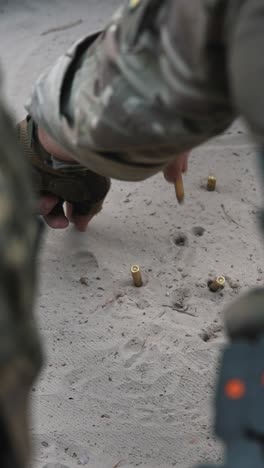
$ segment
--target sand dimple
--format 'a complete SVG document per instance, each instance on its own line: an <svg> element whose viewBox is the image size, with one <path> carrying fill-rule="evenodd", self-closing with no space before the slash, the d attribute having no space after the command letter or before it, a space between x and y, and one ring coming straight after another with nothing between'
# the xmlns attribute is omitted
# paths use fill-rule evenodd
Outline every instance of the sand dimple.
<svg viewBox="0 0 264 468"><path fill-rule="evenodd" d="M188 240L187 235L183 233L180 233L176 235L173 240L175 244L176 245L180 247L188 246Z"/></svg>
<svg viewBox="0 0 264 468"><path fill-rule="evenodd" d="M205 229L205 228L198 226L194 227L192 230L193 234L197 237L202 237L204 234L206 230Z"/></svg>

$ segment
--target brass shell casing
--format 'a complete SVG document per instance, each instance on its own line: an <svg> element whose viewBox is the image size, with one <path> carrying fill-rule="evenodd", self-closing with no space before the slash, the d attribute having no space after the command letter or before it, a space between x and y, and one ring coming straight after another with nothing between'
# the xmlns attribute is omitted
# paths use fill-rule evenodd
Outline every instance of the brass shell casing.
<svg viewBox="0 0 264 468"><path fill-rule="evenodd" d="M211 291L214 292L215 292L224 288L225 284L225 278L223 276L219 276L214 280L208 282L208 286Z"/></svg>
<svg viewBox="0 0 264 468"><path fill-rule="evenodd" d="M133 280L134 286L139 287L141 287L143 284L142 277L140 269L138 265L133 265L131 268L131 272Z"/></svg>
<svg viewBox="0 0 264 468"><path fill-rule="evenodd" d="M182 204L184 200L184 188L182 176L178 177L175 183L175 191L177 200L179 204Z"/></svg>
<svg viewBox="0 0 264 468"><path fill-rule="evenodd" d="M207 186L207 190L210 191L215 191L216 187L216 177L211 175L211 176L208 177Z"/></svg>

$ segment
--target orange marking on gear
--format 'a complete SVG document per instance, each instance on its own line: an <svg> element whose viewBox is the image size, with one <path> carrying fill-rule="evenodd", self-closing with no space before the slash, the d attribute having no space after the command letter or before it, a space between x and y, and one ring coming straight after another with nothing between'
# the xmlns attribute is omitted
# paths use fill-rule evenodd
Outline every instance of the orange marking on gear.
<svg viewBox="0 0 264 468"><path fill-rule="evenodd" d="M246 386L244 382L242 380L234 378L228 381L225 386L225 393L226 397L232 400L238 400L244 397L246 393Z"/></svg>

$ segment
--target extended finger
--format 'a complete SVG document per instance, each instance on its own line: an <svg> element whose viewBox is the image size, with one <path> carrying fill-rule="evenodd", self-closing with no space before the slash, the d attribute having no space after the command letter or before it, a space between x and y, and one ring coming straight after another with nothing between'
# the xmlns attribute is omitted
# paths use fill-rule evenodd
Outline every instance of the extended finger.
<svg viewBox="0 0 264 468"><path fill-rule="evenodd" d="M81 232L85 232L89 223L93 217L94 216L90 215L77 214L76 211L74 213L74 208L72 204L67 202L66 207L66 214L69 221L74 224L77 230Z"/></svg>
<svg viewBox="0 0 264 468"><path fill-rule="evenodd" d="M61 199L56 205L44 218L47 224L51 227L55 229L63 229L69 226L69 221L67 218L64 213L63 206L63 202Z"/></svg>
<svg viewBox="0 0 264 468"><path fill-rule="evenodd" d="M164 171L164 176L167 181L171 183L175 183L178 178L180 177L182 173L186 173L188 168L188 160L189 152L185 152L177 156L172 162L168 164Z"/></svg>
<svg viewBox="0 0 264 468"><path fill-rule="evenodd" d="M39 202L39 208L38 206L39 213L40 215L45 216L49 214L55 207L58 203L59 202L59 198L55 195L54 195L47 193L42 193Z"/></svg>

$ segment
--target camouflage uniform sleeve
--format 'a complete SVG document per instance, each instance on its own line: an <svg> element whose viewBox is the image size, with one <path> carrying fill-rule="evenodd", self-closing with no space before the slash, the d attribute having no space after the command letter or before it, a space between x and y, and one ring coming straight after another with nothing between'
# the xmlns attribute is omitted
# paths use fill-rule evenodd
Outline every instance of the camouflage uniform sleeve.
<svg viewBox="0 0 264 468"><path fill-rule="evenodd" d="M228 44L228 64L230 88L234 105L243 116L253 135L254 139L261 148L263 154L264 140L264 115L263 111L264 103L263 83L264 65L264 57L262 49L264 42L264 2L261 0L233 0L227 9L226 36Z"/></svg>
<svg viewBox="0 0 264 468"><path fill-rule="evenodd" d="M32 313L35 289L36 252L38 244L39 230L38 223L34 215L34 202L30 187L29 170L16 142L16 137L11 121L0 100L0 241L0 274L1 278L0 287L0 467L25 468L28 464L30 454L28 426L28 403L31 386L37 375L42 363L42 352Z"/></svg>
<svg viewBox="0 0 264 468"><path fill-rule="evenodd" d="M225 47L223 36L224 0L210 0L206 2L201 0L126 0L105 29L97 38L90 36L78 42L50 70L40 77L35 86L27 108L33 119L81 163L93 171L103 175L126 180L142 180L162 170L175 155L196 146L224 130L231 123L235 116L230 103L226 76Z"/></svg>

